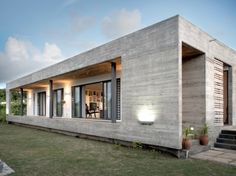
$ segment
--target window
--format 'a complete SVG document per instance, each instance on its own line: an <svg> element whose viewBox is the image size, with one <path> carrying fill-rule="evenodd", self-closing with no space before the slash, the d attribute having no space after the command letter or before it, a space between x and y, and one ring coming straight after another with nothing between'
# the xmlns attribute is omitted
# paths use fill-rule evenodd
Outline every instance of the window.
<svg viewBox="0 0 236 176"><path fill-rule="evenodd" d="M111 102L112 98L111 93L111 81L107 81L109 82L104 82L103 85L103 99L104 113L103 118L106 119L111 119Z"/></svg>
<svg viewBox="0 0 236 176"><path fill-rule="evenodd" d="M54 90L54 94L53 98L54 96L54 102L53 100L54 104L54 116L61 117L63 116L63 89L56 89L58 90Z"/></svg>
<svg viewBox="0 0 236 176"><path fill-rule="evenodd" d="M103 83L101 82L97 83L90 84L83 86L82 90L84 90L83 94L82 94L84 98L84 111L83 115L87 118L91 118L102 119L104 114L103 112L104 108L103 103Z"/></svg>
<svg viewBox="0 0 236 176"><path fill-rule="evenodd" d="M112 100L111 85L111 81L105 81L101 82L95 83L79 86L72 87L72 117L78 118L85 118L100 119L111 120L112 110ZM117 118L119 121L120 117L120 79L117 79L117 94L116 92L117 100Z"/></svg>
<svg viewBox="0 0 236 176"><path fill-rule="evenodd" d="M80 117L78 118L82 117L82 113L81 108L82 110L81 104L82 106L81 99L81 87L79 86L75 86L77 87L73 87L72 90L72 116L75 117Z"/></svg>
<svg viewBox="0 0 236 176"><path fill-rule="evenodd" d="M41 92L39 93L38 94L38 98L37 96L38 100L38 115L41 116L46 116L46 92Z"/></svg>

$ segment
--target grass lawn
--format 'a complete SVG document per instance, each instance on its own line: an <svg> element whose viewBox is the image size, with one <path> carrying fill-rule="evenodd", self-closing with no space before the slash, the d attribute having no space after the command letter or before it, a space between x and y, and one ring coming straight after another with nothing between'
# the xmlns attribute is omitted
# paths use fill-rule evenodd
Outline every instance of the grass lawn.
<svg viewBox="0 0 236 176"><path fill-rule="evenodd" d="M34 176L38 175L43 176L62 176L60 175L70 176L74 175L83 176L89 175L94 176L101 175L103 176L110 175L114 176L119 175L131 175L135 176L139 175L162 176L181 176L185 175L198 176L224 176L236 176L236 168L211 162L196 160L181 160L166 154L162 154L156 151L151 151L122 147L117 145L67 136L28 128L12 125L0 124L0 158L16 171L16 173L11 175L21 176Z"/></svg>

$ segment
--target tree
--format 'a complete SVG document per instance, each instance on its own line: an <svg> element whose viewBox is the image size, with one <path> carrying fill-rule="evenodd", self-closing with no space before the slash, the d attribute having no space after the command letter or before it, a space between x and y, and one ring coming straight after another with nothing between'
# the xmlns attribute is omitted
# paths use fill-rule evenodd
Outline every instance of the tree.
<svg viewBox="0 0 236 176"><path fill-rule="evenodd" d="M15 91L11 91L11 111L10 113L14 115L21 115L21 101L20 103L21 96L20 91L14 90ZM1 103L3 102L6 102L6 93L5 89L0 89L0 122L2 122L6 121L6 104ZM27 94L26 92L23 92L23 114L26 114L27 104L26 106Z"/></svg>
<svg viewBox="0 0 236 176"><path fill-rule="evenodd" d="M16 115L21 115L21 95L20 91L14 90L15 91L11 91L11 106L10 111L11 109L11 114ZM25 92L23 92L23 114L26 114L27 105L26 103L27 97L27 93Z"/></svg>
<svg viewBox="0 0 236 176"><path fill-rule="evenodd" d="M0 103L3 102L7 101L6 100L6 96L5 89L0 89Z"/></svg>
<svg viewBox="0 0 236 176"><path fill-rule="evenodd" d="M5 89L0 89L0 122L5 122L6 120L6 105L1 103L6 102L6 94Z"/></svg>

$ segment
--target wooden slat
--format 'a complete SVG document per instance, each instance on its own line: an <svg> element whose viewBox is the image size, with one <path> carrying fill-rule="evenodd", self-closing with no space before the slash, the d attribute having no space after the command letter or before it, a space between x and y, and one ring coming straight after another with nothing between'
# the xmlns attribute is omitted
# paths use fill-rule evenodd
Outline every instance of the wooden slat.
<svg viewBox="0 0 236 176"><path fill-rule="evenodd" d="M218 60L214 59L213 61L214 65L214 115L214 123L217 127L217 125L222 125L223 123L223 110L224 106L223 89L223 62L222 62Z"/></svg>
<svg viewBox="0 0 236 176"><path fill-rule="evenodd" d="M116 103L117 107L117 120L120 120L120 79L117 79L117 85L116 83L117 89L116 91L117 95L117 100L116 98L117 101L117 105Z"/></svg>

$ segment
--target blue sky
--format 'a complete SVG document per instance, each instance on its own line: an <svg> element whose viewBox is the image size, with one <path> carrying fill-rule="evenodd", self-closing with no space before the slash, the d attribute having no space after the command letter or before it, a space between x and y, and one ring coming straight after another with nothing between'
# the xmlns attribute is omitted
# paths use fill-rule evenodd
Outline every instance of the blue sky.
<svg viewBox="0 0 236 176"><path fill-rule="evenodd" d="M232 48L236 50L236 0L132 0L62 0L0 0L0 88L5 86L5 82L15 79L21 76L55 63L74 55L75 55L128 33L147 26L178 14L182 16L208 33Z"/></svg>

